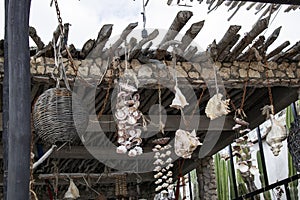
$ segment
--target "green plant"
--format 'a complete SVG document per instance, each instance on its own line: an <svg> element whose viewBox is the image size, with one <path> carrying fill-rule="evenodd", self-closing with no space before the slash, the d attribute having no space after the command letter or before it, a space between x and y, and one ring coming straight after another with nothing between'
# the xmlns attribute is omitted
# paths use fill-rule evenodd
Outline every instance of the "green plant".
<svg viewBox="0 0 300 200"><path fill-rule="evenodd" d="M266 185L266 183L264 177L262 163L260 151L257 151L256 158L257 156L257 161L259 172L259 176L261 183L262 187L265 187ZM271 196L270 191L267 191L263 193L264 199L267 200L271 200Z"/></svg>
<svg viewBox="0 0 300 200"><path fill-rule="evenodd" d="M226 162L224 159L223 160L218 152L214 157L215 169L217 180L217 191L218 199L227 200L229 200L230 197L229 196L228 187L229 189L228 180L228 172Z"/></svg>

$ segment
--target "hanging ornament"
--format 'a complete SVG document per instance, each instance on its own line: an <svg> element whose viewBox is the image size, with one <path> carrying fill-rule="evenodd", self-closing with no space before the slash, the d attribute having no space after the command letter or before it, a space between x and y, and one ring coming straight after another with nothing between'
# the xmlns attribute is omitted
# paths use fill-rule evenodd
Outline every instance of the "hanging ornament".
<svg viewBox="0 0 300 200"><path fill-rule="evenodd" d="M141 134L142 130L138 126L138 122L141 118L142 114L138 109L140 103L139 99L141 98L137 92L138 85L138 81L136 75L132 70L127 68L127 62L126 43L125 45L125 70L123 76L118 83L119 91L117 95L117 99L115 116L117 120L117 131L118 137L117 142L121 145L117 147L116 152L123 154L128 153L128 156L133 157L137 156L142 154L144 152L140 146L142 142Z"/></svg>
<svg viewBox="0 0 300 200"><path fill-rule="evenodd" d="M195 130L194 129L191 133L180 129L176 131L175 136L175 141L174 146L175 150L175 154L180 157L187 159L187 158L191 158L191 155L193 152L197 147L198 146L203 144L201 143L200 143L198 138L197 138Z"/></svg>
<svg viewBox="0 0 300 200"><path fill-rule="evenodd" d="M266 141L267 143L271 148L271 150L274 156L278 156L281 148L283 146L282 141L284 141L285 140L287 136L285 127L276 119L275 120L274 111L273 105L269 106L269 104L262 109L263 111L262 113L267 115L268 116L269 116L271 123L271 127L268 128L267 131Z"/></svg>
<svg viewBox="0 0 300 200"><path fill-rule="evenodd" d="M177 84L176 84L174 88L175 92L175 98L173 100L171 105L169 106L177 109L182 109L186 106L190 104L186 101L186 99L184 95L183 95L181 91L178 87Z"/></svg>
<svg viewBox="0 0 300 200"><path fill-rule="evenodd" d="M214 77L215 81L216 93L213 97L210 98L205 109L206 116L212 120L217 118L223 115L227 115L230 111L229 106L230 99L224 100L222 100L223 96L223 95L219 93L219 88L217 78L217 70L215 66L213 66L214 70Z"/></svg>
<svg viewBox="0 0 300 200"><path fill-rule="evenodd" d="M222 100L223 96L222 94L218 93L217 93L209 100L205 109L206 116L212 120L213 120L223 115L227 115L230 112L229 107L229 99L225 100Z"/></svg>
<svg viewBox="0 0 300 200"><path fill-rule="evenodd" d="M64 196L64 199L76 199L80 197L78 188L76 186L72 179L70 179L70 184L67 191Z"/></svg>

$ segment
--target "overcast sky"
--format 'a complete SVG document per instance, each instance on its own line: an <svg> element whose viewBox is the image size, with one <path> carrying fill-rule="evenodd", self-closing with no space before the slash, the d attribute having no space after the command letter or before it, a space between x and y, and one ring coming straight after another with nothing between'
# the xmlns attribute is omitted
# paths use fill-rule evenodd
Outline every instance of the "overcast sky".
<svg viewBox="0 0 300 200"><path fill-rule="evenodd" d="M79 50L88 39L95 39L101 27L105 24L114 24L112 35L119 35L127 25L132 22L139 22L137 29L142 29L142 15L140 14L142 10L142 0L79 0L59 0L59 2L63 23L71 23L69 35L69 44L73 43ZM207 6L204 2L200 5L194 1L192 8L179 6L175 5L167 7L166 0L150 0L146 10L146 15L147 21L146 28L153 28L168 29L178 11L183 10L189 10L193 12L193 16L181 32L183 34L189 28L192 23L205 20L204 26L195 41L204 48L215 39L219 41L222 37L230 25L242 25L242 29L238 32L242 35L251 30L252 26L258 18L260 14L256 15L252 12L246 11L246 6L242 7L235 17L228 23L227 19L233 12L227 12L227 8L224 4L217 10L207 14ZM31 6L30 25L34 26L44 42L47 43L51 40L53 32L57 25L57 20L54 6L50 8L50 0L32 0ZM300 29L297 23L300 19L300 10L292 11L289 13L284 13L282 8L266 32L264 32L266 38L276 28L282 25L283 27L278 41L274 44L272 49L276 46L287 40L293 44L300 39ZM3 38L4 26L4 2L0 6L1 19L0 22L0 38ZM189 0L186 2L190 4Z"/></svg>

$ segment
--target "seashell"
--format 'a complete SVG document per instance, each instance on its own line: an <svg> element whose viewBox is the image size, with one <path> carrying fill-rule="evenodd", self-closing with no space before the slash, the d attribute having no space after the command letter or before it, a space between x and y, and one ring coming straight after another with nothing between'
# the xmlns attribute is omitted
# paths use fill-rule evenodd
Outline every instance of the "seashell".
<svg viewBox="0 0 300 200"><path fill-rule="evenodd" d="M168 171L167 176L172 176L173 175L172 171Z"/></svg>
<svg viewBox="0 0 300 200"><path fill-rule="evenodd" d="M165 146L163 146L165 147L162 149L167 150L173 147L169 144Z"/></svg>
<svg viewBox="0 0 300 200"><path fill-rule="evenodd" d="M249 169L249 167L245 161L241 162L240 161L237 165L237 169L242 173L244 173L248 171Z"/></svg>
<svg viewBox="0 0 300 200"><path fill-rule="evenodd" d="M118 137L118 142L119 144L123 144L126 140L127 139L123 136L119 136L121 137Z"/></svg>
<svg viewBox="0 0 300 200"><path fill-rule="evenodd" d="M133 94L132 100L137 101L139 101L140 97L140 96L137 92L134 96Z"/></svg>
<svg viewBox="0 0 300 200"><path fill-rule="evenodd" d="M157 149L161 149L162 148L161 145L155 145L156 150Z"/></svg>
<svg viewBox="0 0 300 200"><path fill-rule="evenodd" d="M133 106L135 109L138 109L139 105L140 107L140 102L138 101L136 101Z"/></svg>
<svg viewBox="0 0 300 200"><path fill-rule="evenodd" d="M117 109L117 111L115 113L116 118L119 120L124 120L127 116L127 115L123 109Z"/></svg>
<svg viewBox="0 0 300 200"><path fill-rule="evenodd" d="M117 95L117 98L121 99L125 99L125 97L126 97L130 94L124 91L120 91Z"/></svg>
<svg viewBox="0 0 300 200"><path fill-rule="evenodd" d="M167 143L170 139L170 137L166 137L162 138L159 138L152 141L152 143L157 144L158 144L162 145Z"/></svg>
<svg viewBox="0 0 300 200"><path fill-rule="evenodd" d="M120 130L121 129L125 129L126 126L125 123L120 123L120 120L118 124L118 129Z"/></svg>
<svg viewBox="0 0 300 200"><path fill-rule="evenodd" d="M123 145L122 145L118 147L117 148L116 152L118 153L122 153L123 154L127 152L127 148Z"/></svg>
<svg viewBox="0 0 300 200"><path fill-rule="evenodd" d="M153 152L157 152L160 151L156 148L153 148L152 150Z"/></svg>
<svg viewBox="0 0 300 200"><path fill-rule="evenodd" d="M246 121L240 118L236 117L235 119L234 117L235 122L240 125L245 126L249 126L249 123Z"/></svg>
<svg viewBox="0 0 300 200"><path fill-rule="evenodd" d="M152 164L156 165L160 165L163 161L160 159L158 159Z"/></svg>
<svg viewBox="0 0 300 200"><path fill-rule="evenodd" d="M173 182L173 178L169 178L169 179L165 181L170 184Z"/></svg>
<svg viewBox="0 0 300 200"><path fill-rule="evenodd" d="M232 128L232 130L235 130L241 128L242 125L238 124L235 124Z"/></svg>
<svg viewBox="0 0 300 200"><path fill-rule="evenodd" d="M165 180L167 179L167 176L165 175L161 178Z"/></svg>
<svg viewBox="0 0 300 200"><path fill-rule="evenodd" d="M163 183L162 186L164 188L166 188L170 185L167 183Z"/></svg>
<svg viewBox="0 0 300 200"><path fill-rule="evenodd" d="M168 194L168 191L167 190L163 190L162 189L161 194Z"/></svg>
<svg viewBox="0 0 300 200"><path fill-rule="evenodd" d="M164 174L160 172L154 175L155 180L156 179L160 178L160 177Z"/></svg>
<svg viewBox="0 0 300 200"><path fill-rule="evenodd" d="M175 90L175 98L173 100L171 105L169 106L177 109L182 109L186 106L190 104L186 101L186 99L184 95L183 95L181 91L177 86L176 84L174 88Z"/></svg>
<svg viewBox="0 0 300 200"><path fill-rule="evenodd" d="M118 130L118 135L119 137L123 137L125 134L125 130L121 129L122 130Z"/></svg>
<svg viewBox="0 0 300 200"><path fill-rule="evenodd" d="M132 144L133 146L136 145L140 145L142 143L142 139L140 138L135 138L132 140Z"/></svg>
<svg viewBox="0 0 300 200"><path fill-rule="evenodd" d="M168 190L173 190L174 189L174 185L169 185L168 188Z"/></svg>
<svg viewBox="0 0 300 200"><path fill-rule="evenodd" d="M135 129L136 133L136 137L141 137L142 130L138 128Z"/></svg>
<svg viewBox="0 0 300 200"><path fill-rule="evenodd" d="M283 145L282 146L282 141L286 139L287 136L285 128L279 121L275 119L274 115L271 114L270 117L271 123L271 127L266 137L266 141L267 143L271 148L271 150L274 156L278 156L280 151L280 149Z"/></svg>
<svg viewBox="0 0 300 200"><path fill-rule="evenodd" d="M161 170L161 166L156 166L153 170L153 171L157 172Z"/></svg>
<svg viewBox="0 0 300 200"><path fill-rule="evenodd" d="M136 110L132 113L133 117L135 117L136 120L140 119L141 117L142 116L140 111Z"/></svg>
<svg viewBox="0 0 300 200"><path fill-rule="evenodd" d="M251 171L249 172L253 175L255 175L259 174L259 169L255 166L251 166L249 171Z"/></svg>
<svg viewBox="0 0 300 200"><path fill-rule="evenodd" d="M124 146L128 149L130 149L132 146L132 142L128 141L125 141Z"/></svg>
<svg viewBox="0 0 300 200"><path fill-rule="evenodd" d="M158 179L155 183L155 184L159 184L162 183L162 179Z"/></svg>
<svg viewBox="0 0 300 200"><path fill-rule="evenodd" d="M132 116L128 116L127 121L126 119L127 123L132 125L136 124L137 120Z"/></svg>
<svg viewBox="0 0 300 200"><path fill-rule="evenodd" d="M206 109L205 107L205 112L208 118L209 118L212 120L217 118L223 115L227 115L230 112L229 107L229 99L225 100L222 100L223 95L219 93L218 93L211 97L207 104Z"/></svg>
<svg viewBox="0 0 300 200"><path fill-rule="evenodd" d="M163 173L167 171L166 170L164 167L162 170Z"/></svg>
<svg viewBox="0 0 300 200"><path fill-rule="evenodd" d="M135 149L137 153L137 155L141 155L143 152L143 151L142 147L137 146L133 149Z"/></svg>
<svg viewBox="0 0 300 200"><path fill-rule="evenodd" d="M130 137L136 137L136 130L134 129L128 129L127 132Z"/></svg>
<svg viewBox="0 0 300 200"><path fill-rule="evenodd" d="M135 101L133 100L126 100L128 101L124 101L124 103L126 106L130 106L134 105Z"/></svg>
<svg viewBox="0 0 300 200"><path fill-rule="evenodd" d="M196 136L196 133L194 129L190 134L190 132L179 129L178 129L175 134L175 141L174 146L175 154L180 157L187 159L187 158L191 158L191 156L193 152L197 147L197 146L202 145Z"/></svg>
<svg viewBox="0 0 300 200"><path fill-rule="evenodd" d="M156 152L155 155L156 156L160 156L160 152Z"/></svg>
<svg viewBox="0 0 300 200"><path fill-rule="evenodd" d="M165 155L166 154L168 156L170 156L172 152L170 150L166 151Z"/></svg>
<svg viewBox="0 0 300 200"><path fill-rule="evenodd" d="M132 93L137 91L137 88L134 86L130 85L126 83L123 83L119 82L119 86L120 86L122 90L129 92L131 92Z"/></svg>
<svg viewBox="0 0 300 200"><path fill-rule="evenodd" d="M80 197L78 188L76 186L72 179L70 179L70 184L67 191L64 195L64 198L72 199L76 199Z"/></svg>
<svg viewBox="0 0 300 200"><path fill-rule="evenodd" d="M160 158L165 158L166 156L167 155L162 153L160 156Z"/></svg>
<svg viewBox="0 0 300 200"><path fill-rule="evenodd" d="M166 161L166 163L172 163L172 158L168 158Z"/></svg>
<svg viewBox="0 0 300 200"><path fill-rule="evenodd" d="M157 192L162 189L158 187L156 187L155 190Z"/></svg>
<svg viewBox="0 0 300 200"><path fill-rule="evenodd" d="M131 157L135 157L137 155L137 151L134 149L132 149L128 152L128 156Z"/></svg>

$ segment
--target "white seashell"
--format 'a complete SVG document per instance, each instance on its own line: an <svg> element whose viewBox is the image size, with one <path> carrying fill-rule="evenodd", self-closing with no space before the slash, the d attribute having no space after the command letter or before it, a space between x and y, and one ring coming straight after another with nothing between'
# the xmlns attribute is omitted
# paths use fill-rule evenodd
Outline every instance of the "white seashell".
<svg viewBox="0 0 300 200"><path fill-rule="evenodd" d="M156 152L155 155L156 156L160 156L160 152Z"/></svg>
<svg viewBox="0 0 300 200"><path fill-rule="evenodd" d="M164 188L166 188L170 185L167 183L163 183L162 186Z"/></svg>
<svg viewBox="0 0 300 200"><path fill-rule="evenodd" d="M259 169L255 166L251 166L249 171L250 171L251 174L255 175L259 174Z"/></svg>
<svg viewBox="0 0 300 200"><path fill-rule="evenodd" d="M160 165L163 161L160 159L158 159L152 164L156 165Z"/></svg>
<svg viewBox="0 0 300 200"><path fill-rule="evenodd" d="M135 138L132 140L132 144L133 146L136 145L140 145L142 143L142 139L140 138Z"/></svg>
<svg viewBox="0 0 300 200"><path fill-rule="evenodd" d="M197 146L201 145L201 144L196 136L196 133L194 129L190 134L190 132L179 129L178 129L175 134L175 138L174 149L176 155L183 158L188 159L186 158L191 158L191 156L193 152L197 147Z"/></svg>
<svg viewBox="0 0 300 200"><path fill-rule="evenodd" d="M157 149L161 149L162 148L161 145L155 145L156 150Z"/></svg>
<svg viewBox="0 0 300 200"><path fill-rule="evenodd" d="M117 109L117 111L115 113L116 118L119 120L124 120L127 116L124 110L120 109Z"/></svg>
<svg viewBox="0 0 300 200"><path fill-rule="evenodd" d="M122 137L118 137L118 142L119 144L123 144L126 140L125 137L121 136Z"/></svg>
<svg viewBox="0 0 300 200"><path fill-rule="evenodd" d="M120 81L119 86L120 86L122 90L129 92L133 92L132 93L137 91L137 88L134 86L130 85L126 83L121 83Z"/></svg>
<svg viewBox="0 0 300 200"><path fill-rule="evenodd" d="M127 121L126 119L127 123L132 125L136 124L137 120L132 116L128 116Z"/></svg>
<svg viewBox="0 0 300 200"><path fill-rule="evenodd" d="M168 171L167 176L172 176L173 175L172 171Z"/></svg>
<svg viewBox="0 0 300 200"><path fill-rule="evenodd" d="M143 151L142 147L137 146L133 149L135 149L137 153L137 155L141 155L143 152Z"/></svg>
<svg viewBox="0 0 300 200"><path fill-rule="evenodd" d="M120 130L118 130L118 135L119 137L123 137L125 135L125 131L122 129Z"/></svg>
<svg viewBox="0 0 300 200"><path fill-rule="evenodd" d="M153 152L157 152L160 151L156 148L153 148L152 150Z"/></svg>
<svg viewBox="0 0 300 200"><path fill-rule="evenodd" d="M242 173L244 173L248 171L249 169L249 167L245 161L241 162L238 163L236 168Z"/></svg>
<svg viewBox="0 0 300 200"><path fill-rule="evenodd" d="M122 145L118 147L117 148L116 152L119 153L123 153L123 154L127 152L127 148L123 145Z"/></svg>
<svg viewBox="0 0 300 200"><path fill-rule="evenodd" d="M162 179L158 179L155 183L155 184L159 184L162 183Z"/></svg>
<svg viewBox="0 0 300 200"><path fill-rule="evenodd" d="M161 154L160 156L161 158L165 158L166 156L166 154Z"/></svg>
<svg viewBox="0 0 300 200"><path fill-rule="evenodd" d="M135 157L137 155L137 151L134 149L132 149L128 152L128 156L131 157Z"/></svg>
<svg viewBox="0 0 300 200"><path fill-rule="evenodd" d="M163 173L167 171L166 170L164 167L162 170Z"/></svg>
<svg viewBox="0 0 300 200"><path fill-rule="evenodd" d="M162 149L167 150L173 147L169 144L165 146L163 146L165 147Z"/></svg>
<svg viewBox="0 0 300 200"><path fill-rule="evenodd" d="M281 148L283 145L282 146L282 141L286 139L287 136L285 128L279 121L275 119L274 115L270 115L271 125L271 129L270 127L267 137L266 135L266 140L267 144L271 147L271 150L274 156L278 156Z"/></svg>
<svg viewBox="0 0 300 200"><path fill-rule="evenodd" d="M168 188L168 190L173 190L174 189L174 185L169 185Z"/></svg>
<svg viewBox="0 0 300 200"><path fill-rule="evenodd" d="M141 96L137 93L134 95L133 95L132 99L135 101L139 101L140 97Z"/></svg>
<svg viewBox="0 0 300 200"><path fill-rule="evenodd" d="M155 190L157 193L160 189L159 188L155 188Z"/></svg>
<svg viewBox="0 0 300 200"><path fill-rule="evenodd" d="M222 94L218 93L211 97L207 104L206 109L205 107L205 112L207 116L208 117L212 120L217 118L223 115L227 115L230 112L229 107L229 99L225 100L222 100L223 96Z"/></svg>
<svg viewBox="0 0 300 200"><path fill-rule="evenodd" d="M165 175L161 178L165 180L167 179L167 176Z"/></svg>
<svg viewBox="0 0 300 200"><path fill-rule="evenodd" d="M153 170L153 171L157 172L161 170L161 166L156 166Z"/></svg>
<svg viewBox="0 0 300 200"><path fill-rule="evenodd" d="M173 178L169 178L166 182L170 184L173 182Z"/></svg>
<svg viewBox="0 0 300 200"><path fill-rule="evenodd" d="M161 194L168 194L168 191L167 190L163 190L162 189Z"/></svg>
<svg viewBox="0 0 300 200"><path fill-rule="evenodd" d="M182 109L186 106L190 104L187 102L185 97L177 86L176 84L174 88L175 90L175 98L173 100L171 105L169 106L177 109Z"/></svg>
<svg viewBox="0 0 300 200"><path fill-rule="evenodd" d="M137 110L135 110L132 114L134 118L135 116L135 120L136 118L137 120L141 118L141 112Z"/></svg>
<svg viewBox="0 0 300 200"><path fill-rule="evenodd" d="M130 149L132 146L132 142L128 141L125 141L124 146L128 149Z"/></svg>
<svg viewBox="0 0 300 200"><path fill-rule="evenodd" d="M64 198L72 199L76 199L80 197L78 188L76 186L72 179L70 179L70 184L67 191L64 195Z"/></svg>
<svg viewBox="0 0 300 200"><path fill-rule="evenodd" d="M160 178L163 174L164 173L160 172L154 175L155 180L156 179Z"/></svg>
<svg viewBox="0 0 300 200"><path fill-rule="evenodd" d="M166 161L166 163L172 163L172 158L168 158Z"/></svg>
<svg viewBox="0 0 300 200"><path fill-rule="evenodd" d="M166 155L169 156L171 155L171 151L166 151Z"/></svg>

